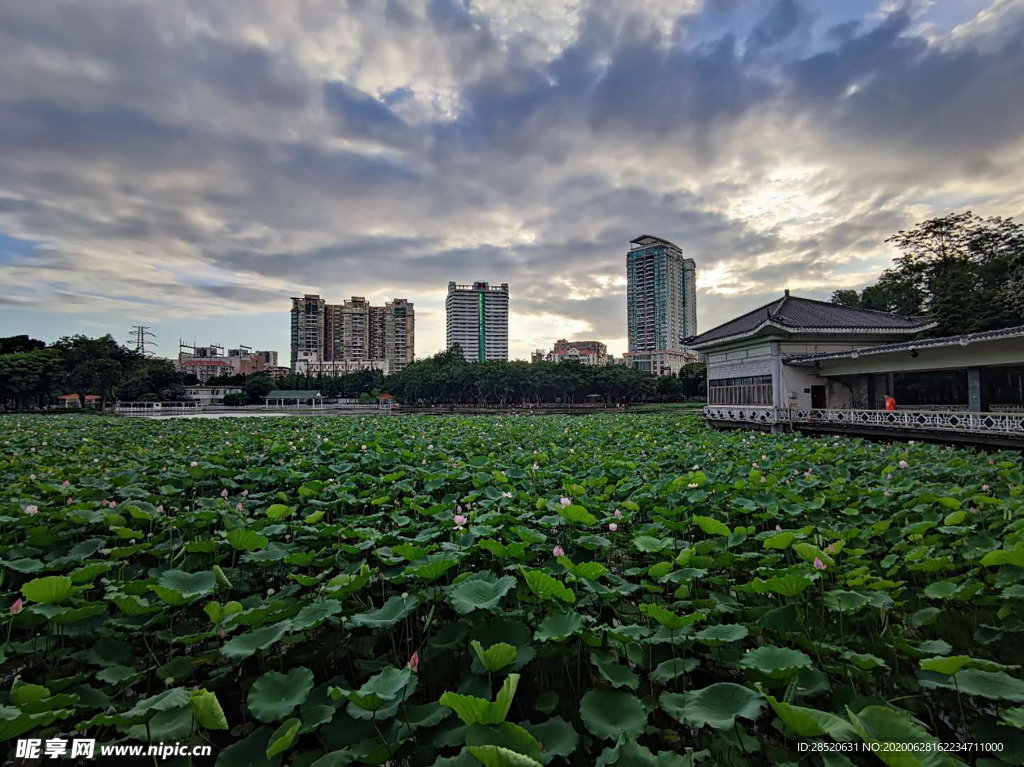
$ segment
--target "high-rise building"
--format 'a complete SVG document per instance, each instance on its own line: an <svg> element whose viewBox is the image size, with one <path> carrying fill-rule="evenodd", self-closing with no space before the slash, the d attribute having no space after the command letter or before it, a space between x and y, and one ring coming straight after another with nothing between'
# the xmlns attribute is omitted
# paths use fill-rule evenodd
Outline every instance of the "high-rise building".
<svg viewBox="0 0 1024 767"><path fill-rule="evenodd" d="M381 307L374 307L363 297L354 297L339 304L328 304L317 296L307 296L303 299L292 298L292 347L291 368L296 371L299 362L309 365L311 359L321 366L336 362L329 370L384 369L381 365L365 366L361 364L388 361L388 372L397 372L414 360L414 305L405 299L395 299ZM297 335L297 328L314 328L314 323L306 317L316 309L310 299L319 299L319 344L311 329Z"/></svg>
<svg viewBox="0 0 1024 767"><path fill-rule="evenodd" d="M320 352L324 349L325 341L325 301L316 294L308 294L302 297L292 297L291 320L291 367L294 368L300 352Z"/></svg>
<svg viewBox="0 0 1024 767"><path fill-rule="evenodd" d="M670 241L648 235L643 235L631 241L626 257L627 289L628 352L625 357L629 366L660 375L677 374L682 366L696 360L697 355L683 345L683 339L696 335L696 318L695 261L683 257L681 249Z"/></svg>
<svg viewBox="0 0 1024 767"><path fill-rule="evenodd" d="M497 360L508 361L508 326L509 288L507 283L492 287L486 282L476 282L471 285L460 285L449 281L446 303L446 345L448 349L456 345L460 346L466 360L471 362Z"/></svg>
<svg viewBox="0 0 1024 767"><path fill-rule="evenodd" d="M415 337L415 316L414 305L405 299L395 298L384 306L384 357L388 362L390 371L395 374L414 361Z"/></svg>

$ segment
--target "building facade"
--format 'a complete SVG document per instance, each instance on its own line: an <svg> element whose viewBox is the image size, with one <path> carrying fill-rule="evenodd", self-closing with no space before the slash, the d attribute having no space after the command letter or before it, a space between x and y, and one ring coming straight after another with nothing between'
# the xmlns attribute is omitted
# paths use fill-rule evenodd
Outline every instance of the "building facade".
<svg viewBox="0 0 1024 767"><path fill-rule="evenodd" d="M508 361L508 333L509 287L507 283L492 287L486 282L476 282L471 285L461 285L449 281L446 303L446 348L460 347L466 360L472 362L496 360Z"/></svg>
<svg viewBox="0 0 1024 767"><path fill-rule="evenodd" d="M696 334L696 266L692 259L684 258L680 248L669 241L649 235L643 235L631 241L626 257L627 285L627 324L628 350L626 364L658 375L677 374L684 365L696 360L695 354L684 345L684 340Z"/></svg>
<svg viewBox="0 0 1024 767"><path fill-rule="evenodd" d="M254 351L247 347L241 347L224 351L223 347L215 345L201 346L193 346L182 343L175 366L178 371L194 374L200 382L205 382L213 377L223 375L247 375L266 371L277 366L277 352L266 350Z"/></svg>
<svg viewBox="0 0 1024 767"><path fill-rule="evenodd" d="M298 362L304 359L307 369L311 363L321 367L328 363L338 363L334 369L343 369L342 363L386 362L391 372L397 372L415 360L415 305L405 299L396 298L382 306L373 307L365 297L353 297L338 304L327 303L315 295L302 298L292 298L292 340L291 369L298 373ZM379 364L372 369L382 369ZM354 369L365 369L356 365Z"/></svg>
<svg viewBox="0 0 1024 767"><path fill-rule="evenodd" d="M606 345L599 341L569 341L565 339L558 339L552 350L544 357L548 361L558 362L567 361L575 361L585 365L591 365L604 366L610 363Z"/></svg>

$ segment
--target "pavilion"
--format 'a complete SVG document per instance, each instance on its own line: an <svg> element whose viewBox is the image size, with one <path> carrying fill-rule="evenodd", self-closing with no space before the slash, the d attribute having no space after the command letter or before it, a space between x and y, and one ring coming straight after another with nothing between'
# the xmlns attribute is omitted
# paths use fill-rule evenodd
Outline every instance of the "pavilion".
<svg viewBox="0 0 1024 767"><path fill-rule="evenodd" d="M785 430L842 432L912 438L927 433L938 439L1019 445L1024 439L1024 326L941 338L921 338L922 333L937 326L929 317L910 317L790 296L788 290L783 297L707 332L687 340L687 344L706 355L709 399L704 416L711 426L749 426ZM898 405L895 412L885 411L885 397L892 396Z"/></svg>
<svg viewBox="0 0 1024 767"><path fill-rule="evenodd" d="M303 407L322 408L324 398L320 391L316 390L273 390L263 397L266 407Z"/></svg>

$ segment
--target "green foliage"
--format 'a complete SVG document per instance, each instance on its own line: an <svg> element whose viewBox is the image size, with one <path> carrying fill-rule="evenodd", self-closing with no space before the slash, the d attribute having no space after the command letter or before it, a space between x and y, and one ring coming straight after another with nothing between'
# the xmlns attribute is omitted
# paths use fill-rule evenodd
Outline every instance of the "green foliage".
<svg viewBox="0 0 1024 767"><path fill-rule="evenodd" d="M15 673L0 707L0 739L73 731L110 740L215 742L221 765L653 765L840 763L800 749L815 742L928 744L956 738L1012 744L1024 720L1024 675L1020 667L1024 482L1020 455L765 434L708 432L691 416L622 414L581 417L265 419L164 421L6 417L0 463L0 589L6 636L0 659ZM893 764L940 764L948 755L895 752ZM1017 752L971 754L972 763Z"/></svg>

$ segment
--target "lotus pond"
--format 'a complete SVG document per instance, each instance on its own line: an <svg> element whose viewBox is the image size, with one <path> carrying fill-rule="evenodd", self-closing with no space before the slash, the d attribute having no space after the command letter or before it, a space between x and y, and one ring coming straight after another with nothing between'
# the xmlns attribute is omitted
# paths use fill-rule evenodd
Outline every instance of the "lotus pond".
<svg viewBox="0 0 1024 767"><path fill-rule="evenodd" d="M7 417L0 420L0 550L3 629L0 739L92 736L102 742L211 742L218 765L540 765L983 764L1024 764L1024 546L1020 455L941 447L707 430L695 416L611 414L585 417L404 417L252 419L160 422L94 417Z"/></svg>

